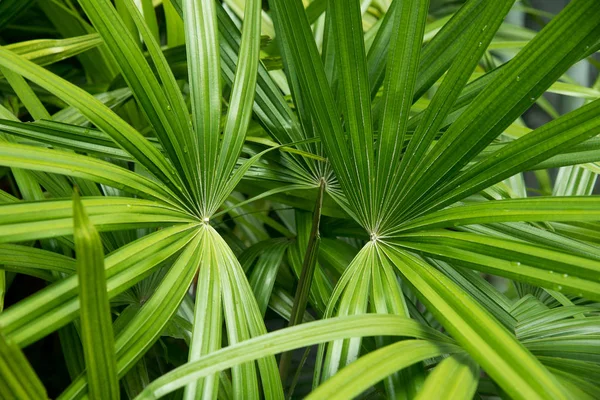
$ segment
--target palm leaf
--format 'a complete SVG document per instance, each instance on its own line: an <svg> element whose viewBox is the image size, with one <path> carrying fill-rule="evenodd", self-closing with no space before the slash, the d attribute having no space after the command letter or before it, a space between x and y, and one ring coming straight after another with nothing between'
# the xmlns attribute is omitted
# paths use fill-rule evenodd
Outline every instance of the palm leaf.
<svg viewBox="0 0 600 400"><path fill-rule="evenodd" d="M114 340L113 336L109 302L106 292L106 280L104 268L104 256L99 235L89 220L79 197L76 191L73 203L74 225L74 236L77 255L77 273L79 281L79 298L81 306L81 319L82 339L88 378L90 382L90 396L101 396L113 399L119 399L119 388L117 378Z"/></svg>
<svg viewBox="0 0 600 400"><path fill-rule="evenodd" d="M77 293L77 276L71 276L60 281L31 296L27 300L7 310L0 315L0 322L7 337L22 346L30 344L63 326L77 317L80 308ZM105 259L108 295L110 299L132 286L143 278L158 265L180 251L190 240L195 233L195 224L190 224L164 229L140 239L114 252Z"/></svg>
<svg viewBox="0 0 600 400"><path fill-rule="evenodd" d="M16 344L6 339L3 335L0 335L0 371L2 371L0 382L0 392L4 398L47 398L46 390L25 356Z"/></svg>
<svg viewBox="0 0 600 400"><path fill-rule="evenodd" d="M154 398L165 395L197 379L230 367L234 365L277 353L326 341L350 337L355 337L371 335L389 335L408 336L423 339L451 342L447 337L412 320L396 316L387 315L371 315L367 316L342 317L313 322L294 327L284 329L261 336L215 352L195 362L186 364L153 382L140 394L139 399Z"/></svg>
<svg viewBox="0 0 600 400"><path fill-rule="evenodd" d="M418 292L422 301L429 306L446 328L462 346L508 394L515 398L566 398L565 394L560 384L507 330L500 325L480 306L462 292L442 274L415 256L391 246L385 246L384 250L402 274Z"/></svg>
<svg viewBox="0 0 600 400"><path fill-rule="evenodd" d="M78 109L100 128L110 136L125 150L160 179L164 179L165 184L177 193L181 193L182 189L173 167L170 166L160 152L155 148L141 135L128 124L100 102L92 96L76 86L64 80L44 69L20 57L5 49L0 48L0 52L2 60L1 65L23 76L56 94Z"/></svg>

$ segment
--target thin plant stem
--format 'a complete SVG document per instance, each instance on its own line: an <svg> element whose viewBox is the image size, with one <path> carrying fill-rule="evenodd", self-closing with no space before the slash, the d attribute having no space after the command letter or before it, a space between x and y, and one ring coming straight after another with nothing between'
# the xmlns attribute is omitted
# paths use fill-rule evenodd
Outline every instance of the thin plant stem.
<svg viewBox="0 0 600 400"><path fill-rule="evenodd" d="M288 326L294 326L300 323L306 309L311 285L316 265L318 251L320 240L319 228L323 198L325 187L325 180L321 180L313 215L312 227L300 275ZM292 352L286 352L281 355L279 366L281 379L285 384L291 362Z"/></svg>

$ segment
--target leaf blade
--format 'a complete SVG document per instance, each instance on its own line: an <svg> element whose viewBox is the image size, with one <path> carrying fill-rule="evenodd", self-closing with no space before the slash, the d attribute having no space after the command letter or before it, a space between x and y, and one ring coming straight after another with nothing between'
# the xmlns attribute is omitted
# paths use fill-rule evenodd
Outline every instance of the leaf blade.
<svg viewBox="0 0 600 400"><path fill-rule="evenodd" d="M106 291L106 280L104 268L104 255L99 235L89 220L77 192L75 192L73 203L75 248L77 253L77 261L76 266L79 283L79 298L81 305L81 319L82 341L88 377L90 384L90 396L95 397L105 397L109 399L119 399L120 391L117 376L115 349L109 301Z"/></svg>
<svg viewBox="0 0 600 400"><path fill-rule="evenodd" d="M428 377L422 389L415 400L423 400L435 398L440 400L445 399L466 399L464 400L472 399L476 391L479 378L479 368L469 356L462 354L456 354L444 359L440 364L439 363Z"/></svg>
<svg viewBox="0 0 600 400"><path fill-rule="evenodd" d="M410 254L392 246L382 247L391 260L416 290L421 294L420 298L436 316L453 336L502 388L514 398L525 399L539 398L546 399L566 398L561 386L551 374L503 327L484 309L461 291L445 276L425 262Z"/></svg>
<svg viewBox="0 0 600 400"><path fill-rule="evenodd" d="M183 16L186 39L186 45L190 86L190 94L192 106L192 118L196 134L198 149L198 155L202 155L199 165L199 170L201 181L202 218L210 217L207 207L215 189L215 171L218 153L221 109L221 76L220 59L218 49L218 38L216 8L215 2L210 0L194 0L183 3Z"/></svg>
<svg viewBox="0 0 600 400"><path fill-rule="evenodd" d="M49 71L26 60L3 48L0 48L0 64L48 90L69 104L77 108L96 125L110 136L124 149L176 193L182 193L181 184L174 169L160 152L146 139L138 132L98 100L80 88L55 75Z"/></svg>
<svg viewBox="0 0 600 400"><path fill-rule="evenodd" d="M455 176L465 164L486 146L517 117L525 111L538 96L565 72L567 68L585 52L586 47L594 44L600 35L599 22L586 17L596 5L592 0L578 0L571 3L526 46L495 78L479 95L459 118L442 137L424 159L415 177L420 183L409 189L406 206L410 208L441 181ZM567 34L574 30L578 32L577 37ZM548 43L552 43L554 51L547 50ZM555 46L558 41L564 44L560 46Z"/></svg>
<svg viewBox="0 0 600 400"><path fill-rule="evenodd" d="M233 345L210 354L195 362L186 364L154 381L139 395L137 399L153 399L164 395L183 386L188 382L234 365L281 352L332 340L353 337L375 335L407 336L453 343L450 339L436 331L407 318L389 315L362 315L357 316L333 318L299 325L291 328L286 328Z"/></svg>
<svg viewBox="0 0 600 400"><path fill-rule="evenodd" d="M457 346L438 342L418 340L404 340L377 350L363 356L345 368L311 392L307 399L311 400L327 398L339 400L353 398L374 384L392 373L429 358L433 358L447 352L458 352L462 350Z"/></svg>
<svg viewBox="0 0 600 400"><path fill-rule="evenodd" d="M0 334L0 394L6 398L47 398L47 393L41 381L18 346L5 338L4 335Z"/></svg>

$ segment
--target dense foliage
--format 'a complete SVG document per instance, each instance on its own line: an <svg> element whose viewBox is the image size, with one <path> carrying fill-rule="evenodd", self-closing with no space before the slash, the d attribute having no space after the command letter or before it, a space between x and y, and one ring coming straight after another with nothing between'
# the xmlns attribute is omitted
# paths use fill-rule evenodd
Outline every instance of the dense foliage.
<svg viewBox="0 0 600 400"><path fill-rule="evenodd" d="M512 0L468 0L464 2L399 0L5 0L0 4L0 397L9 399L86 398L283 399L305 397L312 399L384 398L397 399L600 399L600 198L591 194L600 168L600 81L588 88L577 83L565 73L581 60L597 67L595 54L600 48L600 10L597 0L573 0L555 16ZM569 113L558 112L548 100L549 92L585 100ZM504 22L509 11L528 14L539 27L539 32ZM546 114L550 122L531 130L521 117L533 108Z"/></svg>

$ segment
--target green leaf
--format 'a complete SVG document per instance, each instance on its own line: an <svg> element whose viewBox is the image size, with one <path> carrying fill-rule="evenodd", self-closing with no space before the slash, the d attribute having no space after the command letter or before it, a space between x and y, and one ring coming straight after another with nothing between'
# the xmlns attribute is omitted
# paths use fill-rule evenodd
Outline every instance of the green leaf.
<svg viewBox="0 0 600 400"><path fill-rule="evenodd" d="M70 324L58 330L58 334L60 339L61 348L63 352L68 372L71 379L76 378L85 368L85 361L80 337L75 324Z"/></svg>
<svg viewBox="0 0 600 400"><path fill-rule="evenodd" d="M376 34L368 50L367 57L367 61L368 75L370 87L370 93L372 100L377 95L385 76L386 64L389 48L389 43L395 19L394 15L397 3L392 2L388 10L383 17ZM309 13L310 5L306 12ZM315 3L314 0L311 5Z"/></svg>
<svg viewBox="0 0 600 400"><path fill-rule="evenodd" d="M283 96L279 88L261 62L258 66L257 86L253 110L267 131L281 143L297 142L307 138L305 132L301 130L299 123ZM228 13L220 3L216 3L218 24L220 36L220 48L222 77L228 85L233 83L236 67L238 63L241 35L236 25ZM316 172L315 166L310 162L305 166L294 159L293 168L299 171L302 175L306 175L306 168ZM181 0L170 0L179 15L183 16ZM300 146L306 150L310 149Z"/></svg>
<svg viewBox="0 0 600 400"><path fill-rule="evenodd" d="M542 245L569 253L600 261L600 252L598 248L591 244L585 243L570 237L525 223L503 223L501 224L495 224L487 226L471 226L461 228L466 231L481 233L495 237L507 237L527 242Z"/></svg>
<svg viewBox="0 0 600 400"><path fill-rule="evenodd" d="M91 397L101 397L109 399L119 399L120 393L116 369L115 349L109 300L107 295L106 280L104 265L104 256L100 237L87 215L77 192L75 192L73 202L74 236L77 259L77 271L79 292L81 328L81 334Z"/></svg>
<svg viewBox="0 0 600 400"><path fill-rule="evenodd" d="M153 145L138 132L98 100L77 86L26 60L3 48L0 48L0 64L46 89L71 105L77 108L96 125L110 136L125 150L176 193L183 193L181 185L174 169Z"/></svg>
<svg viewBox="0 0 600 400"><path fill-rule="evenodd" d="M415 100L423 96L428 89L441 77L448 68L456 59L460 51L464 49L464 45L467 35L478 36L473 34L475 31L471 28L477 24L484 18L483 11L490 3L480 0L471 0L465 2L459 10L443 25L439 31L423 48L419 65L419 74L417 78L416 89L413 99Z"/></svg>
<svg viewBox="0 0 600 400"><path fill-rule="evenodd" d="M312 392L306 399L343 399L354 398L371 386L392 373L424 360L436 357L444 353L450 353L463 351L458 346L446 343L418 340L404 340L372 352L346 367L333 377Z"/></svg>
<svg viewBox="0 0 600 400"><path fill-rule="evenodd" d="M38 202L28 202L0 205L0 242L15 242L27 240L70 235L73 231L72 217L73 217L70 201L66 200L50 200ZM91 221L102 230L109 230L130 229L136 226L158 226L193 223L194 219L174 208L152 201L130 198L106 197L99 197L95 198L86 198L83 202L91 217Z"/></svg>
<svg viewBox="0 0 600 400"><path fill-rule="evenodd" d="M357 255L338 281L330 298L324 317L329 318L334 315L341 316L367 314L368 308L369 294L371 290L372 271L380 268L380 260L377 253L377 249L369 242ZM317 368L315 368L313 386L319 385L320 381L328 379L338 372L340 368L354 361L358 358L361 345L361 337L348 340L340 340L330 343L327 347L324 362L322 361L324 346L320 346L317 358ZM323 363L321 372L321 362Z"/></svg>
<svg viewBox="0 0 600 400"><path fill-rule="evenodd" d="M590 362L597 364L600 362L600 357L598 357L600 346L600 338L596 335L571 335L573 336L555 337L526 340L522 342L532 353L541 356L557 357Z"/></svg>
<svg viewBox="0 0 600 400"><path fill-rule="evenodd" d="M572 373L587 380L592 383L596 383L600 377L600 370L595 363L588 362L557 357L537 356L547 366L555 370L559 369L563 371Z"/></svg>
<svg viewBox="0 0 600 400"><path fill-rule="evenodd" d="M227 328L229 344L234 344L252 337L267 334L266 328L251 288L241 267L231 250L215 230L211 228L207 230L217 250L220 271L222 275L223 305L224 315ZM260 373L260 380L266 398L283 399L283 391L277 370L277 365L274 357L263 357L257 361ZM243 393L250 398L258 398L258 381L253 362L237 366L232 369L232 381L234 390ZM242 303L242 307L237 306Z"/></svg>
<svg viewBox="0 0 600 400"><path fill-rule="evenodd" d="M65 39L39 39L14 43L4 46L7 49L41 66L52 64L74 56L94 48L102 44L102 40L97 33L87 34L88 35L77 36Z"/></svg>
<svg viewBox="0 0 600 400"><path fill-rule="evenodd" d="M537 97L565 72L567 68L585 52L587 46L593 45L600 36L600 27L597 21L588 18L589 13L597 6L593 0L577 0L572 2L537 35L495 78L477 97L466 110L442 137L422 161L413 179L419 183L411 187L408 192L406 207L411 207L421 198L437 187L438 183L457 175L462 167L485 147L521 114L526 110ZM576 35L568 34L575 31Z"/></svg>
<svg viewBox="0 0 600 400"><path fill-rule="evenodd" d="M222 141L220 145L220 153L217 159L216 172L220 179L216 181L217 187L226 185L227 180L236 163L241 150L249 123L252 116L252 108L254 101L260 53L260 40L262 4L260 0L251 0L245 3L243 29L236 72L232 85L232 90L224 126Z"/></svg>
<svg viewBox="0 0 600 400"><path fill-rule="evenodd" d="M21 268L30 268L61 272L71 274L75 273L75 259L49 251L28 246L5 244L0 245L0 266L8 270L13 270Z"/></svg>
<svg viewBox="0 0 600 400"><path fill-rule="evenodd" d="M150 179L105 161L68 152L10 143L0 143L0 165L63 174L91 180L147 197L158 199L167 204L171 204L178 208L183 206L177 196L167 188Z"/></svg>
<svg viewBox="0 0 600 400"><path fill-rule="evenodd" d="M472 224L485 224L503 222L510 222L573 221L585 221L600 220L600 197L565 197L553 196L551 197L537 197L526 199L497 200L457 206L428 214L405 223L390 231L390 236L395 233L442 228L447 228Z"/></svg>
<svg viewBox="0 0 600 400"><path fill-rule="evenodd" d="M574 374L561 371L561 370L550 369L561 382L561 383L575 398L592 400L600 396L600 390L597 386Z"/></svg>
<svg viewBox="0 0 600 400"><path fill-rule="evenodd" d="M584 334L593 335L600 331L598 324L600 318L593 314L597 314L598 310L591 307L579 306L564 306L539 312L535 316L519 321L515 331L520 340L558 336L562 336Z"/></svg>
<svg viewBox="0 0 600 400"><path fill-rule="evenodd" d="M178 12L171 0L164 0L163 4L165 15L167 30L167 42L169 47L173 47L185 44L185 34L182 21Z"/></svg>
<svg viewBox="0 0 600 400"><path fill-rule="evenodd" d="M427 254L433 257L452 261L460 265L502 276L519 281L583 296L593 299L598 299L600 261L553 250L545 246L538 246L504 238L493 238L475 234L446 231L433 231L405 235L397 242L400 246Z"/></svg>
<svg viewBox="0 0 600 400"><path fill-rule="evenodd" d="M184 194L190 188L197 198L197 158L189 116L183 97L151 29L144 20L144 16L154 15L154 8L147 9L147 1L142 2L144 15L143 16L132 0L127 0L123 2L144 41L160 79L156 79L140 48L109 0L94 1L82 0L82 5L88 16L97 29L118 64L123 76L132 90L134 96L154 129L166 153L178 172L179 176L186 184Z"/></svg>
<svg viewBox="0 0 600 400"><path fill-rule="evenodd" d="M418 170L418 166L433 143L435 138L457 100L472 71L477 65L487 46L514 1L510 0L505 0L486 4L480 15L472 24L461 43L461 48L431 102L424 112L421 120L411 138L405 153L389 184L391 189L386 205L382 212L385 221L393 221L397 219L398 210L402 210L402 201L398 201L397 197L403 195L414 183L414 172ZM393 226L396 222L388 222Z"/></svg>
<svg viewBox="0 0 600 400"><path fill-rule="evenodd" d="M36 2L33 0L7 0L2 2L0 6L0 29L5 28L8 24L25 11Z"/></svg>
<svg viewBox="0 0 600 400"><path fill-rule="evenodd" d="M4 270L0 270L0 312L4 310L4 308L5 296L7 287L6 276L6 271Z"/></svg>
<svg viewBox="0 0 600 400"><path fill-rule="evenodd" d="M0 120L0 131L19 137L33 140L53 146L53 147L85 152L91 155L121 159L129 161L133 160L129 154L121 149L103 132L77 126L44 120L33 123L26 123L3 120ZM58 117L72 118L66 112Z"/></svg>
<svg viewBox="0 0 600 400"><path fill-rule="evenodd" d="M457 354L446 358L434 368L428 377L423 387L416 398L416 400L438 399L457 399L463 399L467 400L472 399L476 391L480 372L478 367L468 355L462 354Z"/></svg>
<svg viewBox="0 0 600 400"><path fill-rule="evenodd" d="M216 188L216 166L218 159L220 123L221 113L221 87L220 78L221 74L219 53L216 8L215 2L211 0L194 0L183 3L183 15L186 38L186 43L192 112L192 119L196 133L197 143L197 154L202 156L199 162L199 170L201 186L201 211L203 219L211 216L206 209L212 201L213 192Z"/></svg>
<svg viewBox="0 0 600 400"><path fill-rule="evenodd" d="M244 252L238 259L246 271L254 259L256 262L252 268L249 277L249 282L252 288L260 310L263 316L265 315L274 286L276 277L286 251L290 245L286 238L283 240L275 240L267 247L261 246L261 251L260 255L256 254L257 257L250 259L248 264L241 263L244 256ZM254 246L262 245L261 242ZM252 251L250 247L247 251Z"/></svg>
<svg viewBox="0 0 600 400"><path fill-rule="evenodd" d="M48 398L45 388L33 369L25 356L15 343L6 339L4 335L0 333L0 394L3 398L42 399Z"/></svg>
<svg viewBox="0 0 600 400"><path fill-rule="evenodd" d="M12 71L4 67L0 67L0 70L15 92L27 110L34 119L42 119L44 118L49 119L50 115L40 100L25 80L25 79Z"/></svg>
<svg viewBox="0 0 600 400"><path fill-rule="evenodd" d="M231 367L238 364L281 352L312 345L323 342L344 338L377 335L406 336L452 343L450 339L436 331L407 318L389 315L362 315L358 316L334 318L304 324L294 327L286 328L245 341L214 352L192 363L186 364L164 375L150 384L140 395L138 399L155 399L165 395L199 378Z"/></svg>
<svg viewBox="0 0 600 400"><path fill-rule="evenodd" d="M287 326L293 326L301 323L306 310L312 285L317 267L317 263L320 240L320 234L319 229L321 218L321 212L326 182L322 181L318 193L314 209L309 233L307 238L304 232L299 232L297 240L307 242L302 244L302 248L306 249L303 256L301 269L298 276L298 285L297 285L289 321ZM288 352L281 355L279 366L281 381L286 381L292 357L292 353ZM303 227L299 218L298 218L298 232Z"/></svg>
<svg viewBox="0 0 600 400"><path fill-rule="evenodd" d="M543 126L517 140L511 142L460 174L439 189L435 191L436 199L431 202L429 208L440 208L462 198L509 177L517 173L534 167L541 162L566 150L600 133L600 118L598 118L598 109L600 109L600 101L597 100ZM568 156L569 162L577 163L572 154Z"/></svg>
<svg viewBox="0 0 600 400"><path fill-rule="evenodd" d="M34 342L68 323L76 318L79 312L79 302L77 296L77 276L70 276L38 292L26 299L0 313L0 323L7 338L14 341L21 346L25 346ZM197 224L188 224L163 229L131 243L123 247L106 257L105 264L107 279L108 297L112 298L132 286L143 278L158 265L173 256L187 244L193 235Z"/></svg>
<svg viewBox="0 0 600 400"><path fill-rule="evenodd" d="M572 166L570 167L564 167L559 169L552 193L555 196L588 196L593 194L593 190L597 179L597 174L593 173L589 170L578 166Z"/></svg>
<svg viewBox="0 0 600 400"><path fill-rule="evenodd" d="M354 218L364 226L369 226L367 215L369 207L361 193L353 189L358 186L357 172L353 166L351 155L331 90L307 20L306 15L300 1L296 0L291 1L271 0L269 3L274 15L274 22L283 56L287 65L297 72L295 76L297 80L302 93L293 92L297 100L305 104L309 115L302 116L305 121L312 118L316 128L320 135L341 185L345 190L349 203L354 205L352 212Z"/></svg>
<svg viewBox="0 0 600 400"><path fill-rule="evenodd" d="M430 259L426 259L430 264L442 272L462 289L480 303L500 322L509 330L515 330L516 318L511 314L512 308L512 300L500 291L477 272L466 268L456 268L446 262Z"/></svg>
<svg viewBox="0 0 600 400"><path fill-rule="evenodd" d="M382 100L383 106L377 150L377 166L375 190L372 196L376 205L376 225L368 226L371 233L379 233L381 220L385 215L386 205L391 199L389 193L397 182L398 166L407 129L409 114L415 87L423 36L428 9L429 1L416 1L404 1L398 4L395 12L394 25L390 42L390 51L388 55Z"/></svg>
<svg viewBox="0 0 600 400"><path fill-rule="evenodd" d="M252 166L253 167L265 154L283 147L283 145L278 146L269 148L260 152L245 160L242 163L233 173L217 195L216 200L210 204L211 208L208 211L208 215L214 215L219 206L223 204L240 182L246 175ZM307 140L298 143L309 142L312 140ZM206 217L202 219L206 220Z"/></svg>
<svg viewBox="0 0 600 400"><path fill-rule="evenodd" d="M345 1L341 0L330 0L328 15L331 15L331 26L335 48L335 63L338 68L340 77L339 82L341 94L344 100L340 105L339 112L344 116L345 128L351 145L349 149L351 159L356 170L357 190L365 195L371 192L371 186L375 172L373 171L374 163L372 122L370 94L363 32L360 28L362 24L360 4L358 0ZM361 204L366 208L367 221L372 221L373 205L367 201Z"/></svg>
<svg viewBox="0 0 600 400"><path fill-rule="evenodd" d="M118 107L131 98L132 94L130 89L127 87L97 94L94 97L110 108L113 109ZM89 120L74 107L66 107L53 115L51 119L55 122L60 122L77 125L89 125ZM119 146L115 144L115 148Z"/></svg>
<svg viewBox="0 0 600 400"><path fill-rule="evenodd" d="M37 2L37 5L61 36L65 38L72 38L90 34L98 35L87 19L82 17L77 10L63 2L53 0L49 1ZM105 85L112 81L118 70L116 63L105 46L99 46L99 47L80 54L77 57L81 63L89 80L94 83Z"/></svg>
<svg viewBox="0 0 600 400"><path fill-rule="evenodd" d="M392 246L384 245L383 249L406 279L416 290L421 300L443 325L446 329L482 368L512 397L518 399L562 399L567 397L557 380L503 327L482 307L462 291L445 276L425 262L411 254Z"/></svg>
<svg viewBox="0 0 600 400"><path fill-rule="evenodd" d="M324 238L322 237L321 232L322 226L319 226L318 252L316 254L316 263L308 298L311 307L315 309L318 314L322 314L325 310L334 285L331 280L338 278L340 274L335 269L327 271L322 263L322 259L325 253L330 252L326 255L336 257L337 248L331 250L331 246L327 247L326 249L322 248ZM288 252L288 261L293 269L295 276L299 279L302 274L303 267L311 239L314 218L312 213L296 210L295 214L296 232L296 241L290 248ZM339 264L343 264L342 270L350 264L351 259L344 264L343 258L334 260ZM309 250L314 251L315 247Z"/></svg>

